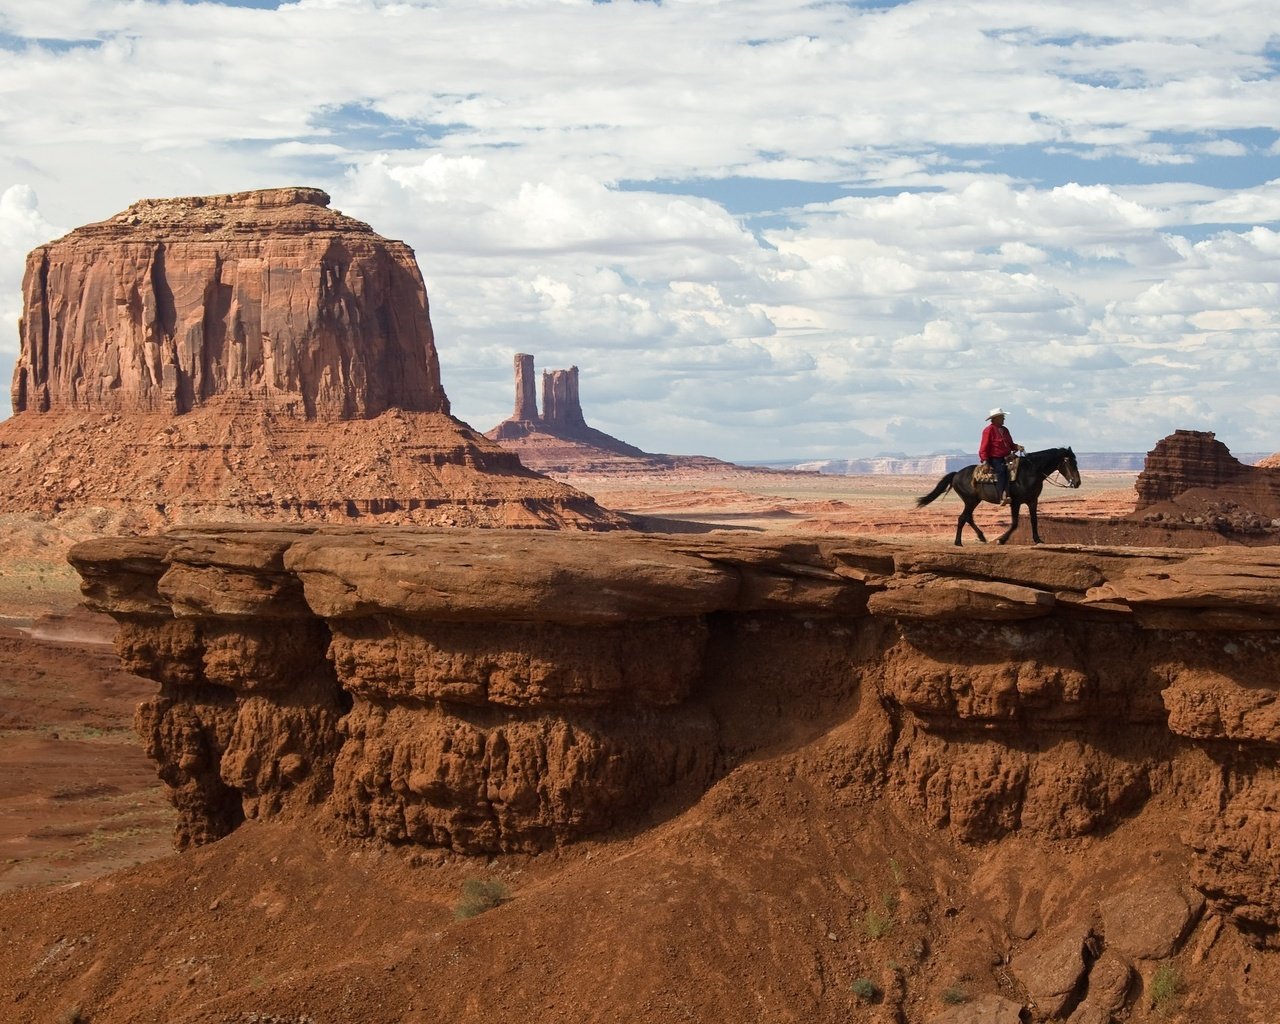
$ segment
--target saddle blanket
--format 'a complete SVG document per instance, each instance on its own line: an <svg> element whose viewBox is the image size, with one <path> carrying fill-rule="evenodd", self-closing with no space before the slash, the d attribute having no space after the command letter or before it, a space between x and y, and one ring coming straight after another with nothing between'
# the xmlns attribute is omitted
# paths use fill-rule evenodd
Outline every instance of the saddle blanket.
<svg viewBox="0 0 1280 1024"><path fill-rule="evenodd" d="M996 483L995 471L985 462L977 465L972 478L975 484L990 483ZM1019 456L1013 455L1006 458L1006 464L1009 468L1009 480L1017 479L1018 468L1021 460Z"/></svg>

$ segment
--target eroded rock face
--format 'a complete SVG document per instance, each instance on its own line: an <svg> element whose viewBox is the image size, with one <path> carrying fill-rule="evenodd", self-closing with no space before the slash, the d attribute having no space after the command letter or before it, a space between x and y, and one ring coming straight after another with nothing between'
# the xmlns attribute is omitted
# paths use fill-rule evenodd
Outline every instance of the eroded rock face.
<svg viewBox="0 0 1280 1024"><path fill-rule="evenodd" d="M1212 488L1240 476L1247 468L1233 457L1225 444L1217 440L1213 432L1180 429L1159 441L1147 457L1136 483L1138 509L1173 497L1185 491L1200 487Z"/></svg>
<svg viewBox="0 0 1280 1024"><path fill-rule="evenodd" d="M1280 562L1244 548L1179 551L1012 549L960 551L860 540L334 529L193 528L158 537L94 541L72 551L89 604L119 619L118 649L129 668L160 681L162 693L139 712L139 725L182 814L185 841L213 839L244 817L318 806L358 835L479 852L540 850L640 818L664 794L698 795L725 769L773 744L840 727L849 740L829 745L822 771L833 792L896 803L904 815L972 844L1014 836L1071 842L1121 826L1156 798L1178 817L1192 868L1159 891L1118 894L1062 946L1072 969L1047 980L1037 1002L1070 1014L1084 989L1075 982L1105 945L1132 958L1166 956L1200 913L1200 897L1180 894L1187 882L1260 943L1280 937L1280 893L1271 867L1280 826L1276 680L1280 679ZM1084 1008L1096 1016L1110 1006L1103 970Z"/></svg>
<svg viewBox="0 0 1280 1024"><path fill-rule="evenodd" d="M1272 519L1280 515L1280 471L1264 466L1247 466L1239 462L1211 431L1177 430L1163 438L1148 455L1136 482L1135 516L1151 519L1158 508L1160 516L1226 532L1258 533L1271 527Z"/></svg>
<svg viewBox="0 0 1280 1024"><path fill-rule="evenodd" d="M426 291L411 250L404 243L382 239L365 224L328 209L329 197L318 189L284 188L217 196L141 201L106 221L83 227L30 253L26 266L21 342L12 391L14 414L58 410L185 413L220 395L288 416L329 419L368 418L393 407L409 411L448 412L427 310Z"/></svg>

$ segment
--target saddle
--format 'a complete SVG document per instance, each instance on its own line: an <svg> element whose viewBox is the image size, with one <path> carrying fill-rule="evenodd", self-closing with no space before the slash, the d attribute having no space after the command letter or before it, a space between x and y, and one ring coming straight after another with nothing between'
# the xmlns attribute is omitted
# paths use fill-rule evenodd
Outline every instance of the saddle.
<svg viewBox="0 0 1280 1024"><path fill-rule="evenodd" d="M983 462L976 467L972 479L975 484L996 483L996 477L994 471L987 463ZM1021 460L1021 456L1015 453L1006 457L1006 464L1008 468L1010 481L1016 480Z"/></svg>

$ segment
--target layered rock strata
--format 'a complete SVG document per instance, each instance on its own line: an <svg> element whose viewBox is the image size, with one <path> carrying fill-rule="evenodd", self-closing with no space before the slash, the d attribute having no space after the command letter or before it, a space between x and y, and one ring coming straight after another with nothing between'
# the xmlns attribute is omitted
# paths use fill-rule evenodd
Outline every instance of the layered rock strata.
<svg viewBox="0 0 1280 1024"><path fill-rule="evenodd" d="M1280 516L1280 472L1265 466L1247 466L1238 461L1212 431L1177 430L1172 434L1160 440L1147 456L1135 485L1137 496L1135 511L1149 515L1153 507L1168 506L1167 511L1176 511L1176 505L1185 505L1189 521L1200 515L1199 525L1209 524L1225 528L1246 528L1261 517L1268 525L1271 518Z"/></svg>
<svg viewBox="0 0 1280 1024"><path fill-rule="evenodd" d="M358 517L439 525L614 527L624 523L581 493L535 475L510 454L452 417L441 379L423 279L408 245L380 237L369 226L328 208L329 196L315 188L285 188L216 196L141 201L106 221L83 227L30 253L25 277L21 345L12 384L13 417L0 425L0 471L11 479L37 480L37 487L11 488L0 498L0 511L56 515L69 510L105 510L105 519L133 528L213 519L346 520Z"/></svg>
<svg viewBox="0 0 1280 1024"><path fill-rule="evenodd" d="M857 540L759 539L303 528L277 530L225 527L87 542L71 552L89 604L119 620L118 649L130 669L161 682L160 695L139 711L139 725L183 816L183 841L212 839L248 816L320 805L355 834L476 852L540 849L643 818L656 801L689 798L751 752L847 721L852 742L829 756L828 785L857 799L887 799L962 842L989 842L1015 833L1063 841L1113 829L1159 799L1182 821L1199 892L1261 942L1280 936L1280 890L1274 872L1279 816L1280 560L1250 550L999 549L968 552Z"/></svg>
<svg viewBox="0 0 1280 1024"><path fill-rule="evenodd" d="M65 410L182 414L221 395L279 414L322 419L367 418L393 407L409 411L448 412L428 315L426 291L412 251L402 242L380 238L368 225L328 209L329 197L317 188L283 188L225 195L139 202L108 220L80 228L31 252L26 266L20 352L11 389L14 412Z"/></svg>
<svg viewBox="0 0 1280 1024"><path fill-rule="evenodd" d="M412 523L432 526L569 527L592 530L625 527L628 520L603 508L586 494L525 468L518 459L447 414L390 410L375 418L324 422L242 408L214 407L199 408L182 416L73 413L16 416L0 424L0 470L10 478L36 481L33 488L11 488L0 494L0 512L88 517L97 523L95 533L112 527L142 531L172 524L215 521Z"/></svg>

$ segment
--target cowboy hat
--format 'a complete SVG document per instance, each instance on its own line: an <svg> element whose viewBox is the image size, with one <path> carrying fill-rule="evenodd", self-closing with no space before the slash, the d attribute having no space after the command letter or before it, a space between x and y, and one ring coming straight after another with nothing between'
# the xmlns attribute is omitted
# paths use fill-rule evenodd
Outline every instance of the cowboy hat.
<svg viewBox="0 0 1280 1024"><path fill-rule="evenodd" d="M1002 408L996 407L989 412L986 418L987 420L991 420L998 416L1006 416L1007 414Z"/></svg>

